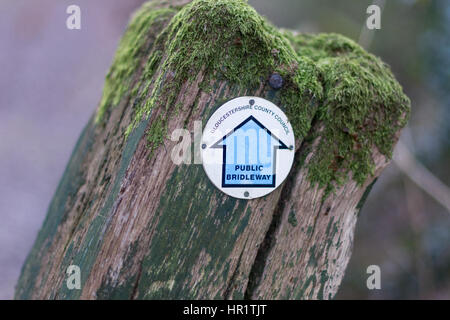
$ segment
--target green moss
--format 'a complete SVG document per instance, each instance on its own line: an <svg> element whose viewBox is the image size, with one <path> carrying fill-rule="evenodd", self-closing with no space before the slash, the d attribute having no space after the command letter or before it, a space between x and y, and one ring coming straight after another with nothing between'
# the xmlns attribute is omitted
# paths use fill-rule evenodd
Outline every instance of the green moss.
<svg viewBox="0 0 450 320"><path fill-rule="evenodd" d="M135 14L124 35L121 40L112 65L106 77L103 94L97 114L96 121L100 121L109 107L113 106L118 104L125 93L129 90L132 83L132 78L140 64L142 56L146 53L146 45L151 37L161 29L155 25L162 23L175 14L176 10L171 8L155 8L155 2L148 2L141 7ZM157 61L150 61L149 64L155 64Z"/></svg>
<svg viewBox="0 0 450 320"><path fill-rule="evenodd" d="M247 89L255 89L265 82L273 72L278 72L284 79L286 84L281 93L282 101L292 119L292 123L297 137L303 137L309 129L314 109L307 107L312 97L321 95L321 86L317 79L318 72L311 59L298 57L286 38L243 0L196 0L181 9L171 20L167 27L158 35L154 43L155 49L146 58L147 63L141 76L131 95L137 95L138 100L143 102L136 104L134 118L126 133L127 136L142 118L148 117L156 104L165 108L169 112L176 107L175 101L183 83L194 81L199 74L203 72L205 76L200 86L207 89L211 79L227 81L230 86L237 86ZM151 5L147 5L135 17L122 41L105 87L105 92L97 117L98 121L102 118L107 108L118 103L126 90L128 90L127 82L136 70L136 58L142 50L134 49L129 55L129 46L140 48L146 29L142 25L146 23L150 25L163 12L150 11ZM160 136L154 140L161 140Z"/></svg>
<svg viewBox="0 0 450 320"><path fill-rule="evenodd" d="M372 174L375 166L372 156L372 150L375 146L378 151L389 158L392 156L393 145L396 140L395 134L406 124L410 110L410 101L404 94L401 87L392 74L388 66L378 58L366 52L358 45L345 37L335 34L322 34L315 36L300 34L295 36L289 32L285 32L299 56L305 55L314 60L320 71L321 80L324 91L323 99L316 114L316 118L320 123L317 134L321 139L308 166L310 181L326 188L324 199L333 191L336 185L341 185L346 182L351 174L354 180L360 184L364 183L367 177Z"/></svg>
<svg viewBox="0 0 450 320"><path fill-rule="evenodd" d="M129 99L134 98L134 116L126 132L127 136L142 119L148 118L155 106L162 108L161 118L167 119L178 112L183 98L180 94L182 84L195 81L200 74L204 75L199 87L209 91L211 80L226 80L230 87L242 88L251 92L265 82L273 72L277 72L284 78L284 87L276 93L291 122L297 140L314 139L320 136L320 141L308 166L310 180L326 190L324 199L338 186L346 182L350 175L361 185L373 171L372 148L376 147L384 155L391 157L396 132L405 125L409 114L410 103L389 69L382 61L366 52L354 42L342 36L334 34L306 35L295 35L287 31L281 32L271 25L243 0L195 0L180 9L162 9L148 3L137 13L121 42L115 61L106 80L104 93L97 117L98 122L109 107L116 105L135 80ZM147 134L150 147L154 150L162 144L167 135L165 121L157 117L151 123ZM311 131L311 124L313 120L321 125ZM140 64L144 65L140 74L133 80ZM168 21L161 24L159 29L154 27L157 21ZM153 36L153 45L150 51L147 44ZM305 159L305 151L300 160Z"/></svg>
<svg viewBox="0 0 450 320"><path fill-rule="evenodd" d="M148 146L151 151L151 154L155 151L158 146L164 141L164 139L167 135L167 121L162 116L158 116L158 117L154 122L147 132L147 138Z"/></svg>

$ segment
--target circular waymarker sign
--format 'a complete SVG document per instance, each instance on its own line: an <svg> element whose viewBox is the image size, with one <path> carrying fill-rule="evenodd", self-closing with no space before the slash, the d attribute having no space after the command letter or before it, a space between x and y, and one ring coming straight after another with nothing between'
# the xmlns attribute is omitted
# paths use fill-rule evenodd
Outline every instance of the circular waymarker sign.
<svg viewBox="0 0 450 320"><path fill-rule="evenodd" d="M250 199L261 197L268 194L277 188L285 179L289 173L293 163L295 148L295 140L292 127L283 111L271 102L259 97L240 97L229 101L216 110L207 123L203 133L201 144L201 154L204 170L213 184L223 192L235 198Z"/></svg>

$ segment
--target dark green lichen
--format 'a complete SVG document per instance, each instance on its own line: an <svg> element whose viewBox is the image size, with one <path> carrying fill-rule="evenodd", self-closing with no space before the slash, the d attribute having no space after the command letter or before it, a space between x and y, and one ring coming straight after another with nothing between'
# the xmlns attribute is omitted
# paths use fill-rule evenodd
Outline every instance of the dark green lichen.
<svg viewBox="0 0 450 320"><path fill-rule="evenodd" d="M223 283L230 273L229 268L221 269L226 265L237 240L242 234L248 225L252 210L246 209L246 201L228 197L223 194L210 183L204 171L199 166L179 166L175 170L167 183L157 210L158 218L155 230L159 230L153 235L149 251L142 264L142 274L138 287L138 299L168 299L205 298L206 289ZM203 260L199 277L195 286L191 287L189 283L193 277L192 273L202 254L211 258ZM154 283L165 283L170 280L174 282L169 290L162 286L153 287ZM217 201L220 205L212 208L210 204ZM224 299L223 293L215 298ZM178 190L182 184L183 191Z"/></svg>
<svg viewBox="0 0 450 320"><path fill-rule="evenodd" d="M298 222L294 211L292 210L291 210L288 217L288 222L294 227L296 227L298 224Z"/></svg>
<svg viewBox="0 0 450 320"><path fill-rule="evenodd" d="M51 240L57 235L58 227L68 218L67 213L64 208L74 203L74 196L85 182L85 173L83 165L84 157L91 149L93 145L95 137L95 132L94 119L91 118L78 140L57 189L49 206L44 223L39 232L32 249L25 261L16 288L15 299L31 299L40 272L42 267L42 260L51 244ZM46 281L48 274L44 272L43 281ZM47 264L45 267L50 269L51 265Z"/></svg>

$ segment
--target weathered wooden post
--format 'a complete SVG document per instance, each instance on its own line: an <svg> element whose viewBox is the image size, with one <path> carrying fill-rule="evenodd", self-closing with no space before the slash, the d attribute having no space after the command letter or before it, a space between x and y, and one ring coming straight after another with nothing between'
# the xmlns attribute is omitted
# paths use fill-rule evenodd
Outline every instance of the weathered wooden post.
<svg viewBox="0 0 450 320"><path fill-rule="evenodd" d="M409 101L387 67L377 58L367 53L352 41L338 35L306 35L277 31L242 0L196 0L188 4L184 1L150 2L137 12L125 33L106 81L100 106L81 136L49 208L47 217L24 267L16 289L16 299L87 299L177 299L182 298L205 299L329 299L336 293L350 256L354 229L359 210L371 185L387 164L401 129L405 125L409 112ZM227 196L214 187L199 164L174 165L169 155L175 144L169 138L174 129L183 128L193 131L194 121L201 119L204 124L212 113L227 100L244 95L263 97L281 107L287 114L295 133L295 163L286 181L273 192L263 198L240 200ZM68 265L78 265L81 271L81 290L70 290L66 285ZM283 79L282 88L274 89L268 81L275 72Z"/></svg>

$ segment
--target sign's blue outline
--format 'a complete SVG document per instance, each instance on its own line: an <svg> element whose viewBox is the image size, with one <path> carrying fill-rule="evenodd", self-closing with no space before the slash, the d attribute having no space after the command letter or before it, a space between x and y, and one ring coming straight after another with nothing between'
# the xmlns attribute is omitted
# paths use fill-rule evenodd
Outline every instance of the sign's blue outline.
<svg viewBox="0 0 450 320"><path fill-rule="evenodd" d="M290 149L287 145L274 135L259 121L252 115L251 115L226 135L219 140L217 142L210 146L210 148L223 148L222 173L222 182L221 184L223 188L237 188L248 187L252 188L275 187L276 183L276 167L277 149ZM270 184L263 184L259 185L249 184L226 184L225 182L226 148L226 144L219 145L219 143L224 142L226 138L232 134L241 127L252 120L259 126L263 129L273 138L281 145L274 146L274 151L273 158L274 156L273 167L273 182Z"/></svg>

